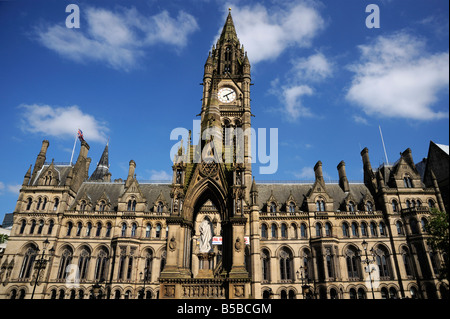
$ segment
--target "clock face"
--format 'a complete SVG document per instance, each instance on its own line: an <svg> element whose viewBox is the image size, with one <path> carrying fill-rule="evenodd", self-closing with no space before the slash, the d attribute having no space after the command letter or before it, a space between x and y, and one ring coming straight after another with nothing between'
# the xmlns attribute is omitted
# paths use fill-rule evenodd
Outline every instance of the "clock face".
<svg viewBox="0 0 450 319"><path fill-rule="evenodd" d="M236 92L233 89L226 87L219 89L218 94L218 99L223 103L229 103L235 100L236 96Z"/></svg>

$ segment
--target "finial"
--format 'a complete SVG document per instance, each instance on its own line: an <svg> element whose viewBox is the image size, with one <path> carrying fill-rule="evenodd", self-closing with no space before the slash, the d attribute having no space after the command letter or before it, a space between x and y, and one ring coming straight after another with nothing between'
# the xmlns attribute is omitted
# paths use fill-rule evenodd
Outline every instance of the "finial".
<svg viewBox="0 0 450 319"><path fill-rule="evenodd" d="M228 8L229 12L231 12L231 7Z"/></svg>

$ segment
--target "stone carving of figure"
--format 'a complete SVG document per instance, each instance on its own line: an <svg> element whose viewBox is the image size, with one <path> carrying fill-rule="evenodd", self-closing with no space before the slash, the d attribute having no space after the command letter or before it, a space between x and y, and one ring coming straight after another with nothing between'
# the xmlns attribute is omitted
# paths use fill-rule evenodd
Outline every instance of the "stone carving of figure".
<svg viewBox="0 0 450 319"><path fill-rule="evenodd" d="M211 242L212 236L211 225L208 219L205 218L202 222L199 227L200 235L200 248L199 246L200 253L206 253L210 252L211 248Z"/></svg>

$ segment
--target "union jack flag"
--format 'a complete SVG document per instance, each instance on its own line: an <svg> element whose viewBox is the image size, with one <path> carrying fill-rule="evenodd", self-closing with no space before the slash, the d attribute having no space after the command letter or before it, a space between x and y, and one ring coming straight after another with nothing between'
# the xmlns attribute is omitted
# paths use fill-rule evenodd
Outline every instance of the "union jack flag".
<svg viewBox="0 0 450 319"><path fill-rule="evenodd" d="M78 136L78 137L81 142L84 141L83 134L83 133L79 128L78 130L78 134L77 132Z"/></svg>

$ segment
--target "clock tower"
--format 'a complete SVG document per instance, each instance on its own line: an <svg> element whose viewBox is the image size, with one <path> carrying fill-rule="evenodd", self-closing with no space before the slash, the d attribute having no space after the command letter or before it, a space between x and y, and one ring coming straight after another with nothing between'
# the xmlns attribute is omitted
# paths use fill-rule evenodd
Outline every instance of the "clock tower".
<svg viewBox="0 0 450 319"><path fill-rule="evenodd" d="M162 298L186 298L199 297L196 293L205 289L214 293L206 295L213 298L246 298L251 294L250 261L251 255L250 248L251 209L250 191L252 184L251 159L250 63L246 53L237 36L231 13L229 12L220 37L209 53L204 67L202 104L201 111L201 135L196 146L192 145L190 136L186 150L181 147L174 160L171 189L172 205L171 216L167 218L168 230L167 261L160 277Z"/></svg>

